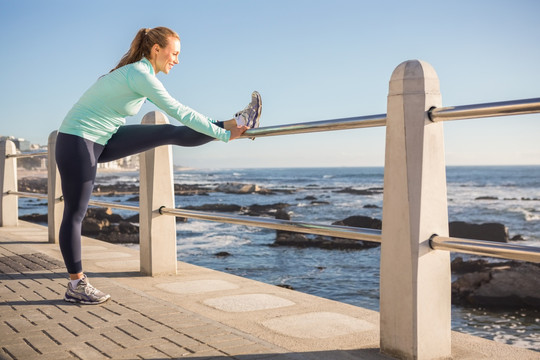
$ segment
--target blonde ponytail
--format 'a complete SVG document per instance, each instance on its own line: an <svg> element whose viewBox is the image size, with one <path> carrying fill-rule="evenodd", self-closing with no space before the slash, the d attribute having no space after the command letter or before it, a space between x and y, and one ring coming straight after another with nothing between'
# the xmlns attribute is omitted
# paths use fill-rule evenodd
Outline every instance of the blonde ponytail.
<svg viewBox="0 0 540 360"><path fill-rule="evenodd" d="M137 33L131 44L130 48L127 53L123 55L116 67L111 70L111 72L123 66L139 61L144 57L148 57L154 44L157 44L163 48L167 46L169 37L173 37L180 39L177 33L170 29L165 27L157 27L152 29L146 28L140 29Z"/></svg>

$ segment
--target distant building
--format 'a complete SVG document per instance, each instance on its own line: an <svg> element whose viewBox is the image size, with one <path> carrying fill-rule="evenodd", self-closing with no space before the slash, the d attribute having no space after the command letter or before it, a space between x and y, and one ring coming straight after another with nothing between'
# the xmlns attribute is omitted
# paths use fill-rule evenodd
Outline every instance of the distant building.
<svg viewBox="0 0 540 360"><path fill-rule="evenodd" d="M132 169L134 170L139 168L139 155L134 155L132 156L128 156L124 158L109 162L103 163L98 163L98 169L108 169L115 170Z"/></svg>
<svg viewBox="0 0 540 360"><path fill-rule="evenodd" d="M22 138L17 138L13 136L0 136L0 141L7 140L8 140L12 141L15 145L17 150L21 152L28 151L35 149L35 145L36 146L39 148L39 145L36 145L31 144L30 141L26 140Z"/></svg>

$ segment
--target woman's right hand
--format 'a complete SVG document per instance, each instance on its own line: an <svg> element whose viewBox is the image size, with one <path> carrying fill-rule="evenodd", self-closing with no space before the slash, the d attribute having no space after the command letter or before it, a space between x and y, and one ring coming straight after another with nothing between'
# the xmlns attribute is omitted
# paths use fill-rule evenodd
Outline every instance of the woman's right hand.
<svg viewBox="0 0 540 360"><path fill-rule="evenodd" d="M249 128L246 126L237 126L232 128L228 130L231 132L230 140L233 140L238 138Z"/></svg>

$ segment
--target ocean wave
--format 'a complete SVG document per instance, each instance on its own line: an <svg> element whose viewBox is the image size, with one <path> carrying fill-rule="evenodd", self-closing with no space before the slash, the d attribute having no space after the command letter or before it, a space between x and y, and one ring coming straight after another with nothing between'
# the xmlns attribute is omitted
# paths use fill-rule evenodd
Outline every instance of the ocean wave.
<svg viewBox="0 0 540 360"><path fill-rule="evenodd" d="M530 212L525 210L524 213L524 217L525 221L529 222L534 221L540 221L540 213Z"/></svg>
<svg viewBox="0 0 540 360"><path fill-rule="evenodd" d="M181 238L177 240L177 251L186 251L190 250L201 251L205 250L238 247L252 243L249 239L244 239L240 238L235 235L211 234L207 233L201 236L194 236L187 238Z"/></svg>

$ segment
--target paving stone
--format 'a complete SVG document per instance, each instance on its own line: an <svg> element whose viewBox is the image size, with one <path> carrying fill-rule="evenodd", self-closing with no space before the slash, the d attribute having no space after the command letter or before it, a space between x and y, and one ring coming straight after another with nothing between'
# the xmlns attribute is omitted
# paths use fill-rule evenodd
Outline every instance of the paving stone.
<svg viewBox="0 0 540 360"><path fill-rule="evenodd" d="M152 347L165 354L171 358L175 358L184 357L193 354L193 352L186 349L180 346L173 342L168 341L168 340L163 338L159 338L154 340Z"/></svg>
<svg viewBox="0 0 540 360"><path fill-rule="evenodd" d="M368 331L374 328L374 325L366 321L338 313L322 312L314 312L297 315L285 316L264 321L263 325L277 332L285 335L299 338L320 339Z"/></svg>
<svg viewBox="0 0 540 360"><path fill-rule="evenodd" d="M80 339L72 333L63 327L57 324L53 324L47 329L41 330L45 335L50 337L52 340L58 342L61 346L67 343L71 343L76 341L80 341Z"/></svg>
<svg viewBox="0 0 540 360"><path fill-rule="evenodd" d="M43 332L39 331L40 332L34 332L31 334L24 334L24 339L35 348L42 354L49 352L58 350L59 345Z"/></svg>
<svg viewBox="0 0 540 360"><path fill-rule="evenodd" d="M241 295L237 295L214 298L206 300L203 303L216 309L228 312L242 312L262 310L273 309L295 305L294 302L273 295L265 294L245 294Z"/></svg>
<svg viewBox="0 0 540 360"><path fill-rule="evenodd" d="M49 352L47 352L43 354L36 357L36 360L60 360L75 359L73 355L67 351L63 350L59 351Z"/></svg>
<svg viewBox="0 0 540 360"><path fill-rule="evenodd" d="M187 349L193 352L196 352L202 349L207 349L209 346L203 342L192 338L180 333L171 333L170 330L166 336L167 340L176 343L177 345Z"/></svg>
<svg viewBox="0 0 540 360"><path fill-rule="evenodd" d="M97 359L101 360L105 358L111 358L110 355L102 353L86 343L80 343L70 348L70 352L74 354L77 357L83 360L92 360Z"/></svg>
<svg viewBox="0 0 540 360"><path fill-rule="evenodd" d="M86 344L101 353L106 354L112 357L112 354L120 351L125 350L125 348L107 338L102 337L98 339L88 341L85 341Z"/></svg>
<svg viewBox="0 0 540 360"><path fill-rule="evenodd" d="M36 357L41 354L30 346L23 340L20 343L3 346L4 351L10 356L7 358L22 359L31 359Z"/></svg>
<svg viewBox="0 0 540 360"><path fill-rule="evenodd" d="M140 339L137 339L129 335L125 332L116 327L104 330L100 334L101 336L106 338L122 347L128 348L133 348L141 346Z"/></svg>

